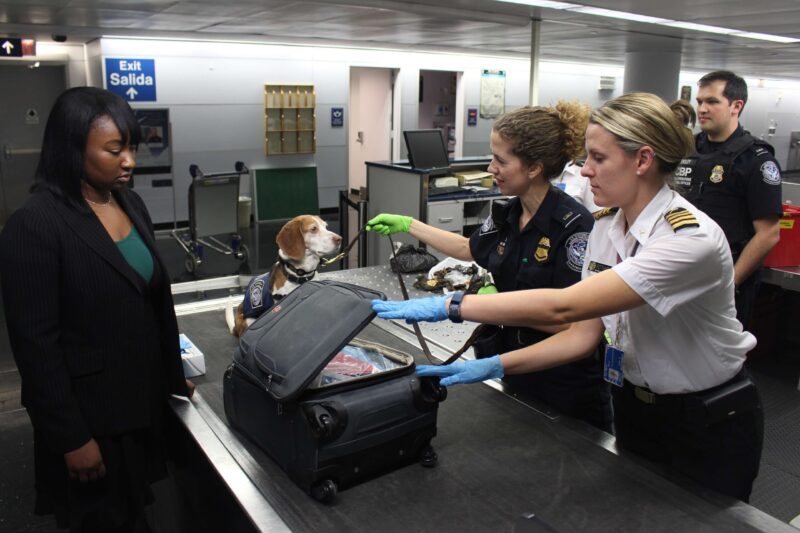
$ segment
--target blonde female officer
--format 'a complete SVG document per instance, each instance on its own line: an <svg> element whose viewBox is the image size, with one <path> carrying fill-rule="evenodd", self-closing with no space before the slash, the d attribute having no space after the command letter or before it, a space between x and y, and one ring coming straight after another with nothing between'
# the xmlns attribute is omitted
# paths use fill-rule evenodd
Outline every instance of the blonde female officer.
<svg viewBox="0 0 800 533"><path fill-rule="evenodd" d="M571 323L570 327L538 344L485 359L461 362L443 367L419 367L418 374L441 376L443 385L475 382L516 373L535 371L586 357L606 329L612 339L605 355L605 376L612 384L617 442L620 446L661 462L708 487L746 501L758 471L764 421L758 394L743 369L746 353L755 346L755 338L743 330L735 315L732 259L723 233L717 224L668 187L666 179L692 146L688 132L660 98L646 93L633 93L614 99L592 113L586 136L588 157L582 171L589 179L598 206L619 206L602 211L589 238L581 282L565 289L542 289L480 296L428 298L403 302L373 302L373 307L382 318L405 318L412 321L453 319L522 326Z"/></svg>

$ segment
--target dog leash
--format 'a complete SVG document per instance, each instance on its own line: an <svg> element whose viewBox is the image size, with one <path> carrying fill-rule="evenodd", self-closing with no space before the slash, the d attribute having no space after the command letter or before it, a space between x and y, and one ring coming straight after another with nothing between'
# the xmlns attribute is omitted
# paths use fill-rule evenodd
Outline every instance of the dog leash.
<svg viewBox="0 0 800 533"><path fill-rule="evenodd" d="M470 348L481 334L481 328L479 327L475 330L465 342L463 346L444 361L440 361L433 356L423 336L418 323L412 323L414 331L422 350L429 362L433 365L447 365L457 360L466 350ZM390 234L388 236L392 251L392 256L395 262L396 268L396 272L401 290L404 300L409 300L407 288L399 268L399 264L396 257L394 242Z"/></svg>
<svg viewBox="0 0 800 533"><path fill-rule="evenodd" d="M363 234L366 230L366 224L360 230L354 238L353 238L345 249L337 255L332 258L328 259L323 258L320 263L324 267L330 266L332 264L341 260L347 256L353 247Z"/></svg>

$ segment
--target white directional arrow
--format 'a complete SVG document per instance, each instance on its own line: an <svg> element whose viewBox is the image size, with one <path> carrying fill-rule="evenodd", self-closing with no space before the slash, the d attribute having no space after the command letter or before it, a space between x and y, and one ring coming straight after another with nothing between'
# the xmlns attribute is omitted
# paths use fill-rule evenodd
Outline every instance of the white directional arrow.
<svg viewBox="0 0 800 533"><path fill-rule="evenodd" d="M2 47L5 51L7 55L11 55L11 51L14 47L14 45L9 41L5 41L0 47Z"/></svg>
<svg viewBox="0 0 800 533"><path fill-rule="evenodd" d="M126 91L126 93L131 100L134 100L136 95L138 94L138 92L135 88L131 87Z"/></svg>

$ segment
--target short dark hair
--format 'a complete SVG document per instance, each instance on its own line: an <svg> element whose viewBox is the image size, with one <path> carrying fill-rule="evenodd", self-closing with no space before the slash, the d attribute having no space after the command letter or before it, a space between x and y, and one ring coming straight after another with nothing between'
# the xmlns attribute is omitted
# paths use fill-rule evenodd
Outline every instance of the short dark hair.
<svg viewBox="0 0 800 533"><path fill-rule="evenodd" d="M101 117L109 117L120 131L124 145L138 146L140 139L140 128L132 109L121 97L106 90L93 87L76 87L65 91L57 99L49 115L44 134L39 162L36 170L32 192L40 190L49 190L77 208L84 209L86 205L81 196L81 180L85 179L84 154L89 133L94 122Z"/></svg>
<svg viewBox="0 0 800 533"><path fill-rule="evenodd" d="M715 81L725 81L725 87L723 90L723 96L731 102L735 100L743 100L743 105L739 115L742 113L748 98L748 90L747 85L743 78L730 71L722 70L717 70L709 73L703 76L698 83L698 87L703 87L708 85Z"/></svg>

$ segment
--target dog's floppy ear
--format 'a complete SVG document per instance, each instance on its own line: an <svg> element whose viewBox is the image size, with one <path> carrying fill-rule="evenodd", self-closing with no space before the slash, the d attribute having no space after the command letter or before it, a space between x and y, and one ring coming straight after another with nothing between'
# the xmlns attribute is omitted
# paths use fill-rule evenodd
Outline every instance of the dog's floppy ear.
<svg viewBox="0 0 800 533"><path fill-rule="evenodd" d="M284 225L276 237L276 241L279 247L288 258L295 260L302 260L305 254L305 242L302 230L302 220L296 217Z"/></svg>

